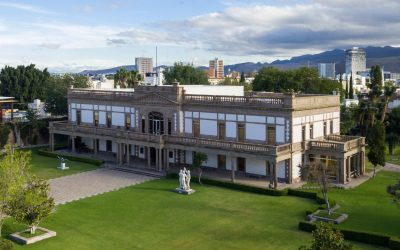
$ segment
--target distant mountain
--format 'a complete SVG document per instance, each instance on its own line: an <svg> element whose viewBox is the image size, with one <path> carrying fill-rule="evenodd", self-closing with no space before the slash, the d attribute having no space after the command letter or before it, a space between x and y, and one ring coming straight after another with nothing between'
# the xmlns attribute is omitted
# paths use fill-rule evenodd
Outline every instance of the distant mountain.
<svg viewBox="0 0 400 250"><path fill-rule="evenodd" d="M86 75L97 75L102 74L106 75L109 74L115 74L119 69L124 68L128 71L136 70L136 66L134 65L122 65L124 66L120 66L107 69L97 70L85 70L79 73L79 74Z"/></svg>
<svg viewBox="0 0 400 250"><path fill-rule="evenodd" d="M288 60L277 60L270 63L266 63L256 62L258 63L248 62L229 65L224 65L225 73L229 73L229 70L234 71L248 73L255 71L257 71L263 67L269 67L267 66L276 67L282 69L286 69L297 68L303 66L316 67L318 63L327 63L336 62L336 73L343 73L345 69L345 50L337 49L327 51L317 54L310 54L293 57ZM382 47L376 47L370 46L365 48L367 56L367 67L374 65L382 65L386 71L400 73L400 48L388 46ZM91 75L96 74L114 74L119 68L124 67L128 70L133 70L137 67L133 65L126 65L124 66L101 70L86 70L81 72L80 74L87 74ZM206 66L200 66L199 69L207 70ZM163 68L167 66L159 66Z"/></svg>

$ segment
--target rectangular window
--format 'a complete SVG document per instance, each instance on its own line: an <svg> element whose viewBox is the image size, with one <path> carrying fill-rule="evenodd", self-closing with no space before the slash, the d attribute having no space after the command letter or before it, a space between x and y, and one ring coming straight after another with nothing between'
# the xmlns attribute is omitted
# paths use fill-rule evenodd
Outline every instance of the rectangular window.
<svg viewBox="0 0 400 250"><path fill-rule="evenodd" d="M173 156L173 151L169 151L169 158L171 158L172 160Z"/></svg>
<svg viewBox="0 0 400 250"><path fill-rule="evenodd" d="M76 113L76 121L77 125L80 125L81 123L81 110L77 110Z"/></svg>
<svg viewBox="0 0 400 250"><path fill-rule="evenodd" d="M168 135L171 135L172 133L172 124L171 119L168 119Z"/></svg>
<svg viewBox="0 0 400 250"><path fill-rule="evenodd" d="M310 131L310 139L313 139L314 137L313 128L313 124L310 124L309 133Z"/></svg>
<svg viewBox="0 0 400 250"><path fill-rule="evenodd" d="M327 134L327 123L325 120L323 123L323 128L324 136L328 135Z"/></svg>
<svg viewBox="0 0 400 250"><path fill-rule="evenodd" d="M245 172L246 170L246 159L241 157L238 157L237 160L237 170L241 172Z"/></svg>
<svg viewBox="0 0 400 250"><path fill-rule="evenodd" d="M143 116L142 119L142 133L146 133L146 120Z"/></svg>
<svg viewBox="0 0 400 250"><path fill-rule="evenodd" d="M221 140L225 140L226 129L225 126L225 122L220 122L218 125L218 139Z"/></svg>
<svg viewBox="0 0 400 250"><path fill-rule="evenodd" d="M268 126L267 137L268 135L268 144L271 145L275 145L276 143L276 130L275 126Z"/></svg>
<svg viewBox="0 0 400 250"><path fill-rule="evenodd" d="M125 114L125 126L126 130L129 130L131 126L131 118L130 114Z"/></svg>
<svg viewBox="0 0 400 250"><path fill-rule="evenodd" d="M96 126L96 128L99 124L99 113L100 112L96 111L94 113L94 126Z"/></svg>
<svg viewBox="0 0 400 250"><path fill-rule="evenodd" d="M192 122L192 129L193 137L198 138L200 134L200 125L199 120L195 119Z"/></svg>
<svg viewBox="0 0 400 250"><path fill-rule="evenodd" d="M306 128L304 124L302 127L302 141L306 141Z"/></svg>
<svg viewBox="0 0 400 250"><path fill-rule="evenodd" d="M330 124L330 134L333 134L333 122L331 119Z"/></svg>
<svg viewBox="0 0 400 250"><path fill-rule="evenodd" d="M108 140L106 142L106 151L108 152L112 152L112 141Z"/></svg>
<svg viewBox="0 0 400 250"><path fill-rule="evenodd" d="M218 168L221 169L226 169L226 155L218 155Z"/></svg>
<svg viewBox="0 0 400 250"><path fill-rule="evenodd" d="M107 128L111 128L112 124L112 116L110 112L109 111L106 115L106 122Z"/></svg>
<svg viewBox="0 0 400 250"><path fill-rule="evenodd" d="M238 142L244 142L245 140L245 124L239 123L237 125L237 137Z"/></svg>

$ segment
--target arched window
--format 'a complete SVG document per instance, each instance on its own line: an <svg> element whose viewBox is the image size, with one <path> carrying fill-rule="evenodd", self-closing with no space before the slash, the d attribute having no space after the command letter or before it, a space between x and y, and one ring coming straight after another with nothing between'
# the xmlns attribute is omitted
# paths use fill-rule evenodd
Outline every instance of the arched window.
<svg viewBox="0 0 400 250"><path fill-rule="evenodd" d="M161 113L157 112L153 112L149 113L149 133L154 134L159 134L157 135L164 134L164 121L163 116Z"/></svg>

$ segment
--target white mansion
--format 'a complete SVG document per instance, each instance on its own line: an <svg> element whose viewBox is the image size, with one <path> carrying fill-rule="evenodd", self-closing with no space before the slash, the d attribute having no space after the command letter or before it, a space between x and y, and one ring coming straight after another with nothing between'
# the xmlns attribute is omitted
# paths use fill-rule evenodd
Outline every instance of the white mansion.
<svg viewBox="0 0 400 250"><path fill-rule="evenodd" d="M205 167L222 169L234 173L241 172L247 175L268 176L274 182L297 182L300 177L299 166L317 158L328 164L334 164L336 170L330 174L339 183L345 183L364 172L365 139L361 137L340 136L340 104L339 95L313 95L255 92L244 95L243 87L223 86L184 86L175 83L170 86L139 86L134 89L95 90L91 89L70 89L68 93L69 120L65 122L54 122L50 124L50 148L54 151L54 134L68 135L70 139L70 149L74 152L76 148L76 142L85 143L94 157L104 154L114 157L116 164L135 168L135 162L141 161L151 169L163 172L173 166L192 164L193 152L202 152L208 155Z"/></svg>

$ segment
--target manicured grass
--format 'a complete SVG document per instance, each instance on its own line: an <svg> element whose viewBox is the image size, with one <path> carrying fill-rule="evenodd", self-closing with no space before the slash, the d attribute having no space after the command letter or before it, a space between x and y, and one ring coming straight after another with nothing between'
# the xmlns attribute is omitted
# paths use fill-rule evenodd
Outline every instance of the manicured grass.
<svg viewBox="0 0 400 250"><path fill-rule="evenodd" d="M375 178L369 180L356 188L348 190L333 189L328 193L329 197L337 202L342 207L335 212L347 213L349 217L344 223L339 225L342 228L386 234L393 236L400 236L399 228L400 222L400 210L396 205L392 203L390 197L386 192L386 187L391 184L395 183L400 177L400 174L386 171L380 171Z"/></svg>
<svg viewBox="0 0 400 250"><path fill-rule="evenodd" d="M25 231L19 234L21 236L26 238L30 238L38 236L46 233L46 232L40 229L37 229L34 234L31 234L30 231Z"/></svg>
<svg viewBox="0 0 400 250"><path fill-rule="evenodd" d="M45 179L57 178L62 176L69 175L98 168L97 166L90 164L72 161L66 161L66 165L70 168L66 170L61 170L57 168L60 164L60 160L56 158L48 157L37 154L37 149L31 149L30 151L32 152L31 171L39 177Z"/></svg>
<svg viewBox="0 0 400 250"><path fill-rule="evenodd" d="M200 186L193 183L192 187L198 191L192 195L186 196L177 194L171 191L177 184L177 180L157 180L97 196L58 206L56 210L41 226L57 231L57 237L27 246L17 246L17 249L297 249L301 245L309 245L311 238L311 234L300 231L297 227L299 221L304 219L306 210L315 209L316 205L312 200L286 196L282 197L259 195L209 186ZM8 220L3 230L5 235L25 228ZM374 246L354 243L356 249L379 249Z"/></svg>
<svg viewBox="0 0 400 250"><path fill-rule="evenodd" d="M326 218L335 220L341 216L341 215L342 214L333 212L330 214L329 215L328 211L322 210L320 211L316 214L315 214L316 216Z"/></svg>

